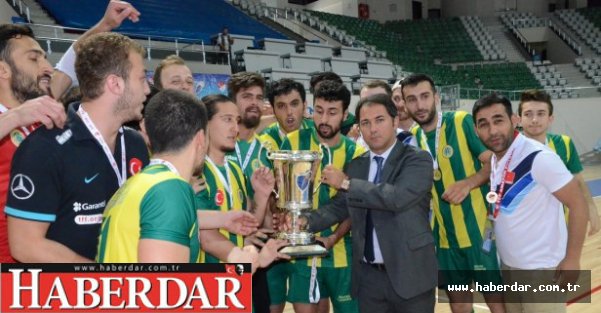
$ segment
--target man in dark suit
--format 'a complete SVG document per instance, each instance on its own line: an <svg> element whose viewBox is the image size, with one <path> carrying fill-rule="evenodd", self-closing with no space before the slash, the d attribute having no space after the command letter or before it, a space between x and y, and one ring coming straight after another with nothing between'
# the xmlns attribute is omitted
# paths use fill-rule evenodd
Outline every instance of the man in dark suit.
<svg viewBox="0 0 601 313"><path fill-rule="evenodd" d="M310 231L320 231L349 217L352 219L353 256L352 263L352 295L358 299L361 312L433 312L435 300L434 291L437 281L437 266L433 237L428 218L433 174L431 157L427 153L398 141L396 137L397 119L397 109L388 95L374 95L360 101L356 109L356 114L362 134L371 151L352 161L344 173L333 168L326 168L322 173L322 182L341 190L331 203L303 216L301 222L306 222Z"/></svg>

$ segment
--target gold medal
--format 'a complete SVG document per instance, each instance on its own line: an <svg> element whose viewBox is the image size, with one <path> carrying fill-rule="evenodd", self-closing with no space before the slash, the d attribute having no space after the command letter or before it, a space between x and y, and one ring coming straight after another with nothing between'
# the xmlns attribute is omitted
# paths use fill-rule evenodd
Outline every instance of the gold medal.
<svg viewBox="0 0 601 313"><path fill-rule="evenodd" d="M493 204L497 202L498 198L498 194L492 191L490 191L486 196L486 201L491 204Z"/></svg>
<svg viewBox="0 0 601 313"><path fill-rule="evenodd" d="M442 176L442 174L440 170L439 169L435 169L434 171L434 175L433 176L435 181L437 181L441 180Z"/></svg>

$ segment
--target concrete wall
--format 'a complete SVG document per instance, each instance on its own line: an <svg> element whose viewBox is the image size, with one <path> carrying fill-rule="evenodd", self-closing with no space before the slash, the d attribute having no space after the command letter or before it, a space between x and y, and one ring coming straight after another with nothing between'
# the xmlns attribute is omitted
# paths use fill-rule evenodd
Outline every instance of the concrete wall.
<svg viewBox="0 0 601 313"><path fill-rule="evenodd" d="M493 15L495 10L495 1L491 1L487 0L486 1L474 0L446 0L442 2L442 13L443 17L450 17L470 15L487 16Z"/></svg>
<svg viewBox="0 0 601 313"><path fill-rule="evenodd" d="M546 33L548 29L547 27L531 27L529 28L522 28L518 29L518 30L528 42L533 43L539 42L543 42L547 40L547 35Z"/></svg>
<svg viewBox="0 0 601 313"><path fill-rule="evenodd" d="M528 12L532 13L537 16L541 16L545 15L548 11L548 7L550 2L549 0L540 0L522 1L518 1L520 0L516 1L517 5L517 11L522 12Z"/></svg>
<svg viewBox="0 0 601 313"><path fill-rule="evenodd" d="M565 134L572 137L579 155L591 151L601 137L601 128L599 125L599 118L601 115L601 98L561 99L553 100L555 119L550 131L554 133ZM475 100L461 100L459 110L467 111L471 113ZM515 113L520 102L512 102Z"/></svg>
<svg viewBox="0 0 601 313"><path fill-rule="evenodd" d="M515 0L494 0L494 6L493 6L495 11L515 10L516 8L516 2L519 2Z"/></svg>
<svg viewBox="0 0 601 313"><path fill-rule="evenodd" d="M442 12L444 17L450 17L466 15L493 16L495 12L507 10L516 10L522 12L531 12L538 16L545 15L548 11L548 7L550 3L556 3L558 0L530 0L526 1L522 0L444 0L442 3ZM584 2L586 6L586 0L570 0L574 2Z"/></svg>
<svg viewBox="0 0 601 313"><path fill-rule="evenodd" d="M5 1L0 1L0 24L3 24L12 23L12 17L14 16L18 16L18 15L9 4Z"/></svg>
<svg viewBox="0 0 601 313"><path fill-rule="evenodd" d="M364 3L369 5L370 13L370 19L373 19L382 22L393 20L404 20L412 18L412 4L410 0L360 0L359 3Z"/></svg>
<svg viewBox="0 0 601 313"><path fill-rule="evenodd" d="M573 9L578 8L583 8L587 7L588 1L586 0L569 0L569 8Z"/></svg>
<svg viewBox="0 0 601 313"><path fill-rule="evenodd" d="M321 0L307 5L306 4L305 8L310 10L321 11L329 13L345 15L354 17L358 16L358 0L347 0L343 1L337 0Z"/></svg>
<svg viewBox="0 0 601 313"><path fill-rule="evenodd" d="M547 59L556 64L567 63L573 63L577 55L558 35L549 28L547 31Z"/></svg>

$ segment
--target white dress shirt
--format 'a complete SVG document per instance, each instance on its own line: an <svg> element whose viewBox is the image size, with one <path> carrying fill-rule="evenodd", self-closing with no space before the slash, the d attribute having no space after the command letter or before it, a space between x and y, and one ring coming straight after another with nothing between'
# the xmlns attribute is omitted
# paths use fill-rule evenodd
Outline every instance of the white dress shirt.
<svg viewBox="0 0 601 313"><path fill-rule="evenodd" d="M374 222L373 236L374 258L374 263L378 263L383 264L384 262L381 251L377 235L377 230L376 232L377 227ZM377 171L377 163L373 157L378 155L370 151L370 165L368 178L370 182L373 182ZM386 151L380 155L383 159L381 171L384 169L387 159L395 145L396 141ZM384 172L381 172L379 177L383 177Z"/></svg>

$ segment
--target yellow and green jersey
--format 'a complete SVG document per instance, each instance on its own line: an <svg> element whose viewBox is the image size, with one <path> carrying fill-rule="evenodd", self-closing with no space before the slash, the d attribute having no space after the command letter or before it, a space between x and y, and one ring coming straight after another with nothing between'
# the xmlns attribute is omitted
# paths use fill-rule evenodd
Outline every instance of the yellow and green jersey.
<svg viewBox="0 0 601 313"><path fill-rule="evenodd" d="M574 175L575 175L583 171L583 168L580 161L578 153L572 140L569 136L549 133L546 133L546 145L559 156L565 165L568 170ZM569 218L569 208L563 205L564 209L564 216L567 224Z"/></svg>
<svg viewBox="0 0 601 313"><path fill-rule="evenodd" d="M319 169L315 176L314 185L313 200L313 210L328 203L337 193L336 189L326 184L318 184L321 180L321 172L327 165L331 164L336 168L342 170L354 159L367 151L361 146L357 145L350 139L342 135L340 142L336 146L327 148L320 145L315 128L313 127L298 130L287 135L281 147L282 150L308 150L320 152L322 157ZM352 239L349 231L332 249L329 256L317 259L317 265L321 267L346 267L350 265L352 245ZM326 237L331 235L336 229L339 224L336 224L327 229L315 234L317 236ZM306 261L302 260L298 262L307 262L307 265L311 266L312 258L310 258Z"/></svg>
<svg viewBox="0 0 601 313"><path fill-rule="evenodd" d="M138 263L138 247L140 239L152 239L173 242L188 247L190 251L190 262L197 262L199 251L197 216L194 201L194 192L189 183L163 165L150 165L138 174L129 179L113 196L109 202L104 212L96 261L100 263Z"/></svg>
<svg viewBox="0 0 601 313"><path fill-rule="evenodd" d="M221 166L205 161L202 174L202 178L205 183L205 188L195 195L197 210L212 210L225 212L246 210L247 204L248 187L243 173L237 162L226 159L225 164ZM243 248L244 240L243 236L231 233L224 229L220 229L219 232L237 246ZM201 246L200 256L198 261L201 263L220 263L219 259L203 251ZM220 174L226 181L220 180Z"/></svg>
<svg viewBox="0 0 601 313"><path fill-rule="evenodd" d="M580 161L578 153L572 140L569 136L549 133L546 133L546 145L558 155L566 166L569 171L574 175L582 172L583 168Z"/></svg>
<svg viewBox="0 0 601 313"><path fill-rule="evenodd" d="M268 150L262 145L258 135L255 134L250 140L246 140L238 139L236 145L236 150L226 154L226 159L237 162L244 173L248 186L251 179L253 172L260 167L274 168L272 162L267 157ZM252 200L254 197L254 192L253 188L248 188L248 195Z"/></svg>
<svg viewBox="0 0 601 313"><path fill-rule="evenodd" d="M353 125L357 123L355 115L349 112L347 115L347 117L342 123L341 128L341 132L344 136L345 135L349 132Z"/></svg>
<svg viewBox="0 0 601 313"><path fill-rule="evenodd" d="M480 245L487 215L487 208L484 196L490 188L485 184L478 188L472 189L470 193L460 205L454 205L442 199L442 195L447 188L456 182L464 179L473 175L481 169L481 163L477 157L487 150L476 135L471 115L466 112L458 111L443 113L438 149L435 149L436 130L425 133L421 127L416 127L412 129L420 148L426 150L426 144L438 163L438 167L442 174L442 179L434 181L432 190L433 214L433 230L438 248L463 248Z"/></svg>
<svg viewBox="0 0 601 313"><path fill-rule="evenodd" d="M280 129L280 127L277 121L266 128L260 133L259 138L264 147L269 151L275 151L279 150L283 142L287 135ZM314 122L309 119L303 119L299 129L314 129Z"/></svg>

